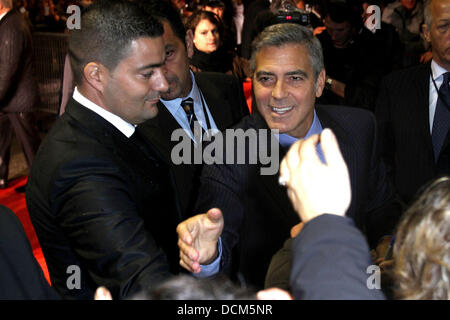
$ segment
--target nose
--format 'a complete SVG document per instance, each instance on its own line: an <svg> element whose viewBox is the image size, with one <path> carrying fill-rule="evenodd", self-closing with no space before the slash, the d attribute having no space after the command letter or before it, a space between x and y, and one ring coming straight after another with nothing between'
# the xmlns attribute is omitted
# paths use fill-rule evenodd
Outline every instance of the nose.
<svg viewBox="0 0 450 320"><path fill-rule="evenodd" d="M282 99L287 95L284 84L282 80L277 80L272 90L272 97L277 100Z"/></svg>
<svg viewBox="0 0 450 320"><path fill-rule="evenodd" d="M153 90L161 92L165 92L168 91L169 87L168 83L166 78L167 70L165 66L162 67L155 70L155 80L153 83Z"/></svg>
<svg viewBox="0 0 450 320"><path fill-rule="evenodd" d="M337 36L336 32L332 31L330 31L329 34L331 38L333 41L337 40Z"/></svg>

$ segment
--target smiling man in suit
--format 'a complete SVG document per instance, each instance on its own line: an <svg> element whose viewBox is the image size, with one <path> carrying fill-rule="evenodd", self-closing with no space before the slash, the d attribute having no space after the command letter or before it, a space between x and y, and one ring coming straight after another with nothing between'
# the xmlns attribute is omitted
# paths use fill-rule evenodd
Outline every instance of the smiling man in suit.
<svg viewBox="0 0 450 320"><path fill-rule="evenodd" d="M140 129L151 142L156 146L169 162L173 164L171 152L180 141L171 139L173 131L183 128L190 139L194 140L186 113L181 104L190 98L193 102L193 109L196 118L204 130L225 130L238 122L249 113L241 85L234 76L217 73L193 73L189 67L189 58L193 53L193 33L186 30L178 13L168 2L157 0L139 2L145 11L159 19L165 28L163 37L165 42L167 78L169 90L161 95L158 116L140 125ZM180 165L172 165L183 213L189 217L192 213L198 193L199 183L199 177L202 165L195 165L191 163L184 163Z"/></svg>
<svg viewBox="0 0 450 320"><path fill-rule="evenodd" d="M382 152L397 190L405 203L409 204L419 189L441 174L450 174L450 90L448 84L450 77L450 0L438 1L434 0L425 3L425 15L424 34L427 41L431 43L432 49L432 59L431 63L396 72L386 77L382 82L376 107L376 115L379 127L382 146Z"/></svg>
<svg viewBox="0 0 450 320"><path fill-rule="evenodd" d="M81 21L82 29L72 31L69 42L69 55L77 86L64 114L56 122L38 152L30 174L26 196L29 211L47 262L53 287L65 299L92 299L97 286L104 286L109 289L115 299L121 299L153 286L179 270L175 228L181 217L169 166L154 147L143 138L135 126L157 115L159 98L169 87L164 75L166 54L162 37L163 27L158 21L146 14L136 5L126 0L98 0L83 13Z"/></svg>
<svg viewBox="0 0 450 320"><path fill-rule="evenodd" d="M281 152L274 155L281 158L295 141L320 133L323 128L330 128L335 133L349 170L353 194L351 204L347 214L366 235L374 247L381 236L391 232L397 216L391 214L395 208L388 208L393 198L390 185L386 184L384 167L377 154L375 120L370 112L354 108L316 105L315 101L322 93L326 79L320 43L307 28L293 24L278 24L266 28L255 40L251 65L253 72L253 87L258 113L245 118L236 128L245 129L278 129L280 134L278 138ZM291 228L300 222L287 196L285 189L278 184L278 175L261 175L262 164L235 164L216 164L204 166L202 174L202 184L196 212L209 212L189 218L178 226L181 265L191 272L197 273L206 266L226 272L236 276L239 272L248 284L261 288L272 256L289 237ZM252 146L245 145L247 160ZM225 154L238 151L225 149ZM236 145L225 143L226 148ZM319 156L323 156L319 146Z"/></svg>

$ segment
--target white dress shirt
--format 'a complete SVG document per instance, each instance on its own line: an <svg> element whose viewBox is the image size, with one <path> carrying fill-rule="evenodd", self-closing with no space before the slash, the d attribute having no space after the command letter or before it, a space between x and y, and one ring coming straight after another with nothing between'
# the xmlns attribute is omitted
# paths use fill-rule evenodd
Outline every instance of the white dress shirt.
<svg viewBox="0 0 450 320"><path fill-rule="evenodd" d="M7 11L2 14L0 14L0 22L3 18L9 11Z"/></svg>
<svg viewBox="0 0 450 320"><path fill-rule="evenodd" d="M91 101L82 95L77 89L77 87L75 87L73 95L73 99L85 107L96 113L114 126L120 131L129 139L135 130L135 126L127 122L118 116L104 109Z"/></svg>
<svg viewBox="0 0 450 320"><path fill-rule="evenodd" d="M449 71L438 65L433 59L431 63L432 77L430 74L429 89L429 113L430 133L431 136L432 132L435 110L436 112L436 107L438 96L438 92L435 87L432 78L433 77L436 84L438 91L443 81L443 74Z"/></svg>

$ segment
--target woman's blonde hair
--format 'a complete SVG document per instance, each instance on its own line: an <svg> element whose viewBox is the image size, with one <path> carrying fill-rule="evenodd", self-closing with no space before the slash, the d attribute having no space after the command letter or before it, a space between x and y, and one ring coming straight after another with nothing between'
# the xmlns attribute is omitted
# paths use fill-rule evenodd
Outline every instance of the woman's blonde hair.
<svg viewBox="0 0 450 320"><path fill-rule="evenodd" d="M395 263L393 272L397 285L395 291L397 299L450 299L450 176L438 179L429 185L409 209L405 213L398 227L394 247Z"/></svg>

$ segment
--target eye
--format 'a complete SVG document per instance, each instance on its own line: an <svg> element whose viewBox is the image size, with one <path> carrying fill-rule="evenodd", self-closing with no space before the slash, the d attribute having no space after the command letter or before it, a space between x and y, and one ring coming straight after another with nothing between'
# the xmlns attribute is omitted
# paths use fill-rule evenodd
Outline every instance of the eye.
<svg viewBox="0 0 450 320"><path fill-rule="evenodd" d="M446 32L448 30L449 26L449 24L447 23L445 24L440 25L436 28L438 28L440 32Z"/></svg>
<svg viewBox="0 0 450 320"><path fill-rule="evenodd" d="M144 79L148 79L151 78L154 73L155 72L152 71L148 72L140 74L140 76L144 78Z"/></svg>
<svg viewBox="0 0 450 320"><path fill-rule="evenodd" d="M166 58L169 59L172 57L173 57L175 51L173 49L171 50L167 50L166 53Z"/></svg>
<svg viewBox="0 0 450 320"><path fill-rule="evenodd" d="M274 77L268 76L261 76L257 78L257 81L263 85L266 86L271 85L274 81Z"/></svg>

